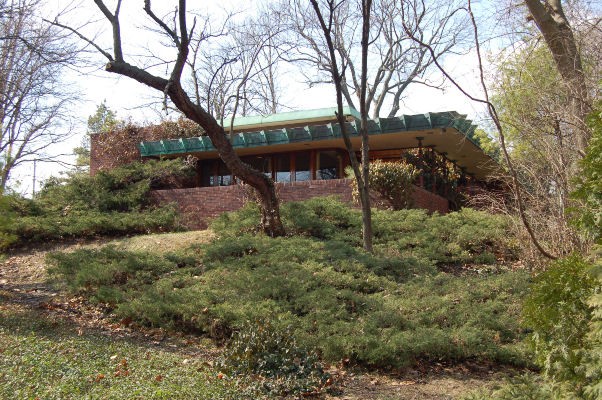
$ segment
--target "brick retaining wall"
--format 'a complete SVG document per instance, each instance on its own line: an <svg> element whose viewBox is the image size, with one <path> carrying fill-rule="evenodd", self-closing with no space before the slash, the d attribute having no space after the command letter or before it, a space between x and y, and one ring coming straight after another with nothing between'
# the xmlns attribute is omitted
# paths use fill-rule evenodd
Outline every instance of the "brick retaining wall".
<svg viewBox="0 0 602 400"><path fill-rule="evenodd" d="M244 187L239 185L231 186L209 187L199 187L183 189L156 190L151 192L151 199L156 204L176 203L185 224L189 229L203 229L207 227L208 221L224 212L237 210L248 200ZM348 203L352 203L352 193L349 179L336 179L334 180L322 180L287 183L276 183L276 190L282 202L305 200L314 197L333 195ZM414 191L414 199L415 207L445 213L449 211L447 200L437 195L415 186Z"/></svg>

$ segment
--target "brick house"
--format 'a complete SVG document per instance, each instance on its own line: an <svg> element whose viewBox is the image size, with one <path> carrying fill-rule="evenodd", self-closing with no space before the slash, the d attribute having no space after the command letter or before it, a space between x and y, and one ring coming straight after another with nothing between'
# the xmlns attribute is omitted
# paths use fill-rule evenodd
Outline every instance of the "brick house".
<svg viewBox="0 0 602 400"><path fill-rule="evenodd" d="M276 183L278 195L282 201L301 200L317 196L335 195L346 201L351 201L351 186L344 172L349 163L349 158L343 142L333 108L281 113L263 117L238 117L234 122L224 121L225 128L233 127L230 139L238 154L244 161L272 177ZM423 171L415 183L413 199L416 207L444 213L461 206L464 194L483 184L499 167L472 139L475 126L463 116L455 112L440 112L369 120L370 158L393 161L402 159L416 164ZM196 161L196 178L190 187L152 191L152 198L158 203L175 202L190 227L204 227L208 219L226 211L235 210L244 204L246 192L222 162L208 137L202 136L184 137L172 132L163 138L161 132L141 130L129 134L131 150L126 158L118 160L111 156L110 147L116 144L103 139L103 135L93 135L91 142L91 173L138 159L154 158L193 157ZM348 131L355 150L360 149L359 124L360 114L348 106L345 110Z"/></svg>

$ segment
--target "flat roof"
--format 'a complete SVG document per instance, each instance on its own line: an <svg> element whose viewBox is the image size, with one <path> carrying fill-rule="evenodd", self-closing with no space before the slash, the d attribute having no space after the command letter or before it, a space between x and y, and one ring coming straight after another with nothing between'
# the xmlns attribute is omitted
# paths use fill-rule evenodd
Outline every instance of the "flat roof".
<svg viewBox="0 0 602 400"><path fill-rule="evenodd" d="M499 165L477 145L472 136L476 127L466 116L454 111L419 114L369 120L370 150L404 149L418 147L418 137L424 147L432 147L479 179L484 179L493 172L499 170ZM236 118L234 133L227 135L240 156L312 149L345 148L341 135L341 129L336 120L336 108L311 110L283 113L262 117L248 117ZM215 158L219 155L208 136L143 142L138 145L142 157L155 156L172 157L185 154L193 154L200 159ZM359 113L351 107L346 107L344 112L347 120L346 126L354 148L358 150L361 146Z"/></svg>
<svg viewBox="0 0 602 400"><path fill-rule="evenodd" d="M301 126L305 125L314 124L337 122L336 113L338 108L332 107L330 108L325 108L295 111L278 113L265 116L255 116L235 117L232 127L235 132L252 130L260 127L263 129L270 127L271 128L282 127L292 125L297 125ZM342 111L347 120L358 119L362 118L360 114L354 107L345 106ZM232 118L223 119L223 126L227 133L230 130Z"/></svg>

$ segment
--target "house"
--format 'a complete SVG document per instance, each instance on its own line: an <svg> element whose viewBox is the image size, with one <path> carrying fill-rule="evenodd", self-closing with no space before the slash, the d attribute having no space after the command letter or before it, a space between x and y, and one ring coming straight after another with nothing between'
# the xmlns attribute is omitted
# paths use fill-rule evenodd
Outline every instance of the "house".
<svg viewBox="0 0 602 400"><path fill-rule="evenodd" d="M346 201L351 201L350 183L345 177L345 169L350 163L333 108L281 113L262 117L238 117L233 121L224 121L223 127L231 131L230 140L242 160L273 178L276 183L278 194L282 201L301 200L316 196L335 195ZM483 185L491 175L498 171L499 166L473 140L475 126L463 116L455 112L439 112L379 119L369 121L370 158L388 161L405 160L419 166L422 172L416 182L413 195L415 206L444 213L461 206L463 194ZM190 215L191 226L204 226L206 220L223 212L236 209L244 204L245 191L221 160L208 137L200 136L157 140L156 133L153 141L142 133L137 147L141 158L195 157L197 176L193 187L154 191L151 196L159 203L176 202L182 213ZM345 117L354 150L360 151L359 123L360 115L354 108L345 107ZM92 138L91 171L104 167L102 143L96 138Z"/></svg>

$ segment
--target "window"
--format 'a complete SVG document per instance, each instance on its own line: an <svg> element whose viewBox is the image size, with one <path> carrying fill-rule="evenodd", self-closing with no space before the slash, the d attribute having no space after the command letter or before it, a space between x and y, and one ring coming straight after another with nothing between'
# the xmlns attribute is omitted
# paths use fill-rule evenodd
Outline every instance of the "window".
<svg viewBox="0 0 602 400"><path fill-rule="evenodd" d="M215 186L215 163L212 161L201 161L201 186Z"/></svg>
<svg viewBox="0 0 602 400"><path fill-rule="evenodd" d="M310 161L311 157L310 152L300 152L295 154L295 181L306 181L311 180L311 176Z"/></svg>
<svg viewBox="0 0 602 400"><path fill-rule="evenodd" d="M256 169L262 172L267 176L271 178L272 177L271 158L270 156L256 156L250 157L243 158L243 161L251 166Z"/></svg>
<svg viewBox="0 0 602 400"><path fill-rule="evenodd" d="M224 163L220 160L207 160L201 162L201 186L225 186L233 184L233 178L231 173Z"/></svg>
<svg viewBox="0 0 602 400"><path fill-rule="evenodd" d="M280 154L278 155L274 155L272 159L273 167L275 175L275 181L280 182L291 182L290 161L290 154Z"/></svg>
<svg viewBox="0 0 602 400"><path fill-rule="evenodd" d="M230 171L229 170L223 162L223 161L219 160L218 163L217 177L217 181L214 186L227 186L233 184L233 178Z"/></svg>
<svg viewBox="0 0 602 400"><path fill-rule="evenodd" d="M322 180L337 179L341 177L340 171L341 159L340 154L336 151L319 151L316 158L317 162L316 171L316 178Z"/></svg>

